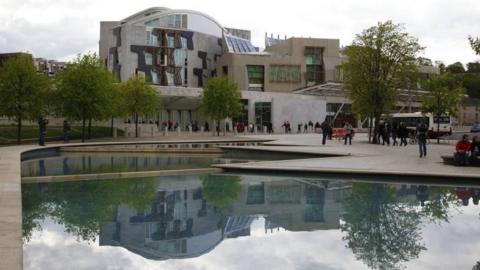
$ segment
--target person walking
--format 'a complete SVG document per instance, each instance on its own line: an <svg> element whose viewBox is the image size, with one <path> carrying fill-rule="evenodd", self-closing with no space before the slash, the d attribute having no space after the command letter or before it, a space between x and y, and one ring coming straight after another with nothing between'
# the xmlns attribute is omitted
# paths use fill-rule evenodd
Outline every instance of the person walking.
<svg viewBox="0 0 480 270"><path fill-rule="evenodd" d="M64 143L68 143L69 141L69 136L71 128L71 127L67 120L64 120L63 123L63 137Z"/></svg>
<svg viewBox="0 0 480 270"><path fill-rule="evenodd" d="M398 125L395 121L392 125L391 133L392 139L392 146L396 146L398 144L397 140L398 134Z"/></svg>
<svg viewBox="0 0 480 270"><path fill-rule="evenodd" d="M389 145L390 147L390 139L392 131L392 126L390 122L385 122L384 136L383 140L383 144L384 146L386 141L388 147Z"/></svg>
<svg viewBox="0 0 480 270"><path fill-rule="evenodd" d="M421 158L427 155L427 151L426 144L428 128L427 125L423 122L422 122L417 125L417 130L416 128L417 133L417 137L419 148L419 157Z"/></svg>
<svg viewBox="0 0 480 270"><path fill-rule="evenodd" d="M39 145L41 146L45 146L46 132L46 127L48 123L48 120L43 118L44 117L40 117L38 121L39 129Z"/></svg>
<svg viewBox="0 0 480 270"><path fill-rule="evenodd" d="M347 138L349 141L349 145L352 145L352 140L353 126L348 122L346 122L344 126L345 134L344 145L348 144L347 143Z"/></svg>
<svg viewBox="0 0 480 270"><path fill-rule="evenodd" d="M382 140L384 146L385 142L385 121L382 119L381 118L379 122L378 133L378 137L377 141L379 145L380 144L380 140Z"/></svg>
<svg viewBox="0 0 480 270"><path fill-rule="evenodd" d="M326 118L319 127L322 129L322 145L325 145L326 143L327 136L329 135L330 131L330 126Z"/></svg>
<svg viewBox="0 0 480 270"><path fill-rule="evenodd" d="M401 145L407 146L407 139L409 131L408 130L404 122L401 122L398 131L398 135L400 138L400 146L403 146Z"/></svg>

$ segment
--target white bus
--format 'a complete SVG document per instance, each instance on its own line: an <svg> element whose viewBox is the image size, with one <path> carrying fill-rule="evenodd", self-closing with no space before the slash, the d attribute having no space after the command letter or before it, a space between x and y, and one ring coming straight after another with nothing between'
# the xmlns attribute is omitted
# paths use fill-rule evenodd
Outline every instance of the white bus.
<svg viewBox="0 0 480 270"><path fill-rule="evenodd" d="M452 131L452 124L451 117L449 116L433 117L433 115L429 113L427 114L423 114L420 112L413 113L396 113L391 115L392 121L394 123L398 126L402 121L407 127L407 128L414 131L419 123L423 122L427 124L429 131L428 133L430 138L445 135L451 135ZM440 122L440 128L437 127L438 119Z"/></svg>

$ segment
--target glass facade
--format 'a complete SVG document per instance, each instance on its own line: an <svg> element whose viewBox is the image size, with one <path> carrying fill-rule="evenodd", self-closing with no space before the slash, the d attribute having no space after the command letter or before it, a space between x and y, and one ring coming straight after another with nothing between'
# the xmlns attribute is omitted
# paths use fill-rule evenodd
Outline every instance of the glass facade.
<svg viewBox="0 0 480 270"><path fill-rule="evenodd" d="M262 127L266 125L271 122L271 102L256 102L255 105L255 123L258 127Z"/></svg>
<svg viewBox="0 0 480 270"><path fill-rule="evenodd" d="M323 54L323 48L319 47L305 47L305 53L306 75L306 79L307 83L323 83L325 79L324 79Z"/></svg>
<svg viewBox="0 0 480 270"><path fill-rule="evenodd" d="M270 81L272 82L283 83L296 83L301 81L300 68L300 66L296 65L270 65Z"/></svg>
<svg viewBox="0 0 480 270"><path fill-rule="evenodd" d="M260 65L247 65L248 83L248 90L259 91L264 91L264 66Z"/></svg>

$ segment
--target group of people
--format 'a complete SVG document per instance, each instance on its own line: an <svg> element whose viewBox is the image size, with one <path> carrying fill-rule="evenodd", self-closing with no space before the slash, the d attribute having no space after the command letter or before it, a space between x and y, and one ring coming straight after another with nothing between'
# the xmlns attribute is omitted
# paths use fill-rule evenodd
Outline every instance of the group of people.
<svg viewBox="0 0 480 270"><path fill-rule="evenodd" d="M392 123L381 119L379 122L377 140L379 144L390 146L391 141L393 146L399 145L399 146L407 146L408 142L407 141L408 136L409 138L410 133L409 129L406 127L405 123L402 122L398 124L394 122ZM400 145L398 143L397 139L400 139Z"/></svg>
<svg viewBox="0 0 480 270"><path fill-rule="evenodd" d="M463 135L461 140L457 142L454 155L454 160L456 164L460 166L464 166L470 164L475 164L479 163L480 147L480 140L479 136L474 136L471 142L468 135Z"/></svg>
<svg viewBox="0 0 480 270"><path fill-rule="evenodd" d="M40 146L45 146L47 131L47 126L49 122L46 118L41 117L38 119L39 131L39 140L38 142ZM64 143L68 143L69 141L70 134L71 128L70 124L67 120L63 120L63 139Z"/></svg>

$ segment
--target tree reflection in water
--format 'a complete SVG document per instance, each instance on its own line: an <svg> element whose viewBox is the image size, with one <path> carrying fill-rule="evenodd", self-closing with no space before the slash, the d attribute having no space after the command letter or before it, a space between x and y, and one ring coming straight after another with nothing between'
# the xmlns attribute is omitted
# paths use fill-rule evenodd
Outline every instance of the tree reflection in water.
<svg viewBox="0 0 480 270"><path fill-rule="evenodd" d="M208 203L210 205L220 210L226 209L236 199L238 195L241 190L241 180L240 176L230 175L221 175L209 174L201 176L202 184L202 190L204 197Z"/></svg>
<svg viewBox="0 0 480 270"><path fill-rule="evenodd" d="M353 183L351 195L344 199L343 204L345 212L341 226L341 230L347 234L343 237L347 242L347 247L351 248L357 259L361 260L368 266L374 269L397 269L402 268L402 263L417 258L422 250L427 250L422 241L420 224L425 218L433 221L448 222L448 212L450 208L458 205L458 201L452 188L418 186L416 192L416 199L422 204L420 209L417 202L413 203L403 202L398 194L398 189L391 185L381 184Z"/></svg>
<svg viewBox="0 0 480 270"><path fill-rule="evenodd" d="M65 226L66 231L86 241L94 241L98 235L103 222L112 218L118 205L122 203L128 205L134 209L142 209L154 199L156 194L157 178L146 178L144 179L125 179L94 181L70 182L60 182L53 185L43 184L26 184L22 185L23 221L23 236L25 241L29 241L31 237L33 230L41 230L40 222L46 217L50 217L56 222Z"/></svg>

